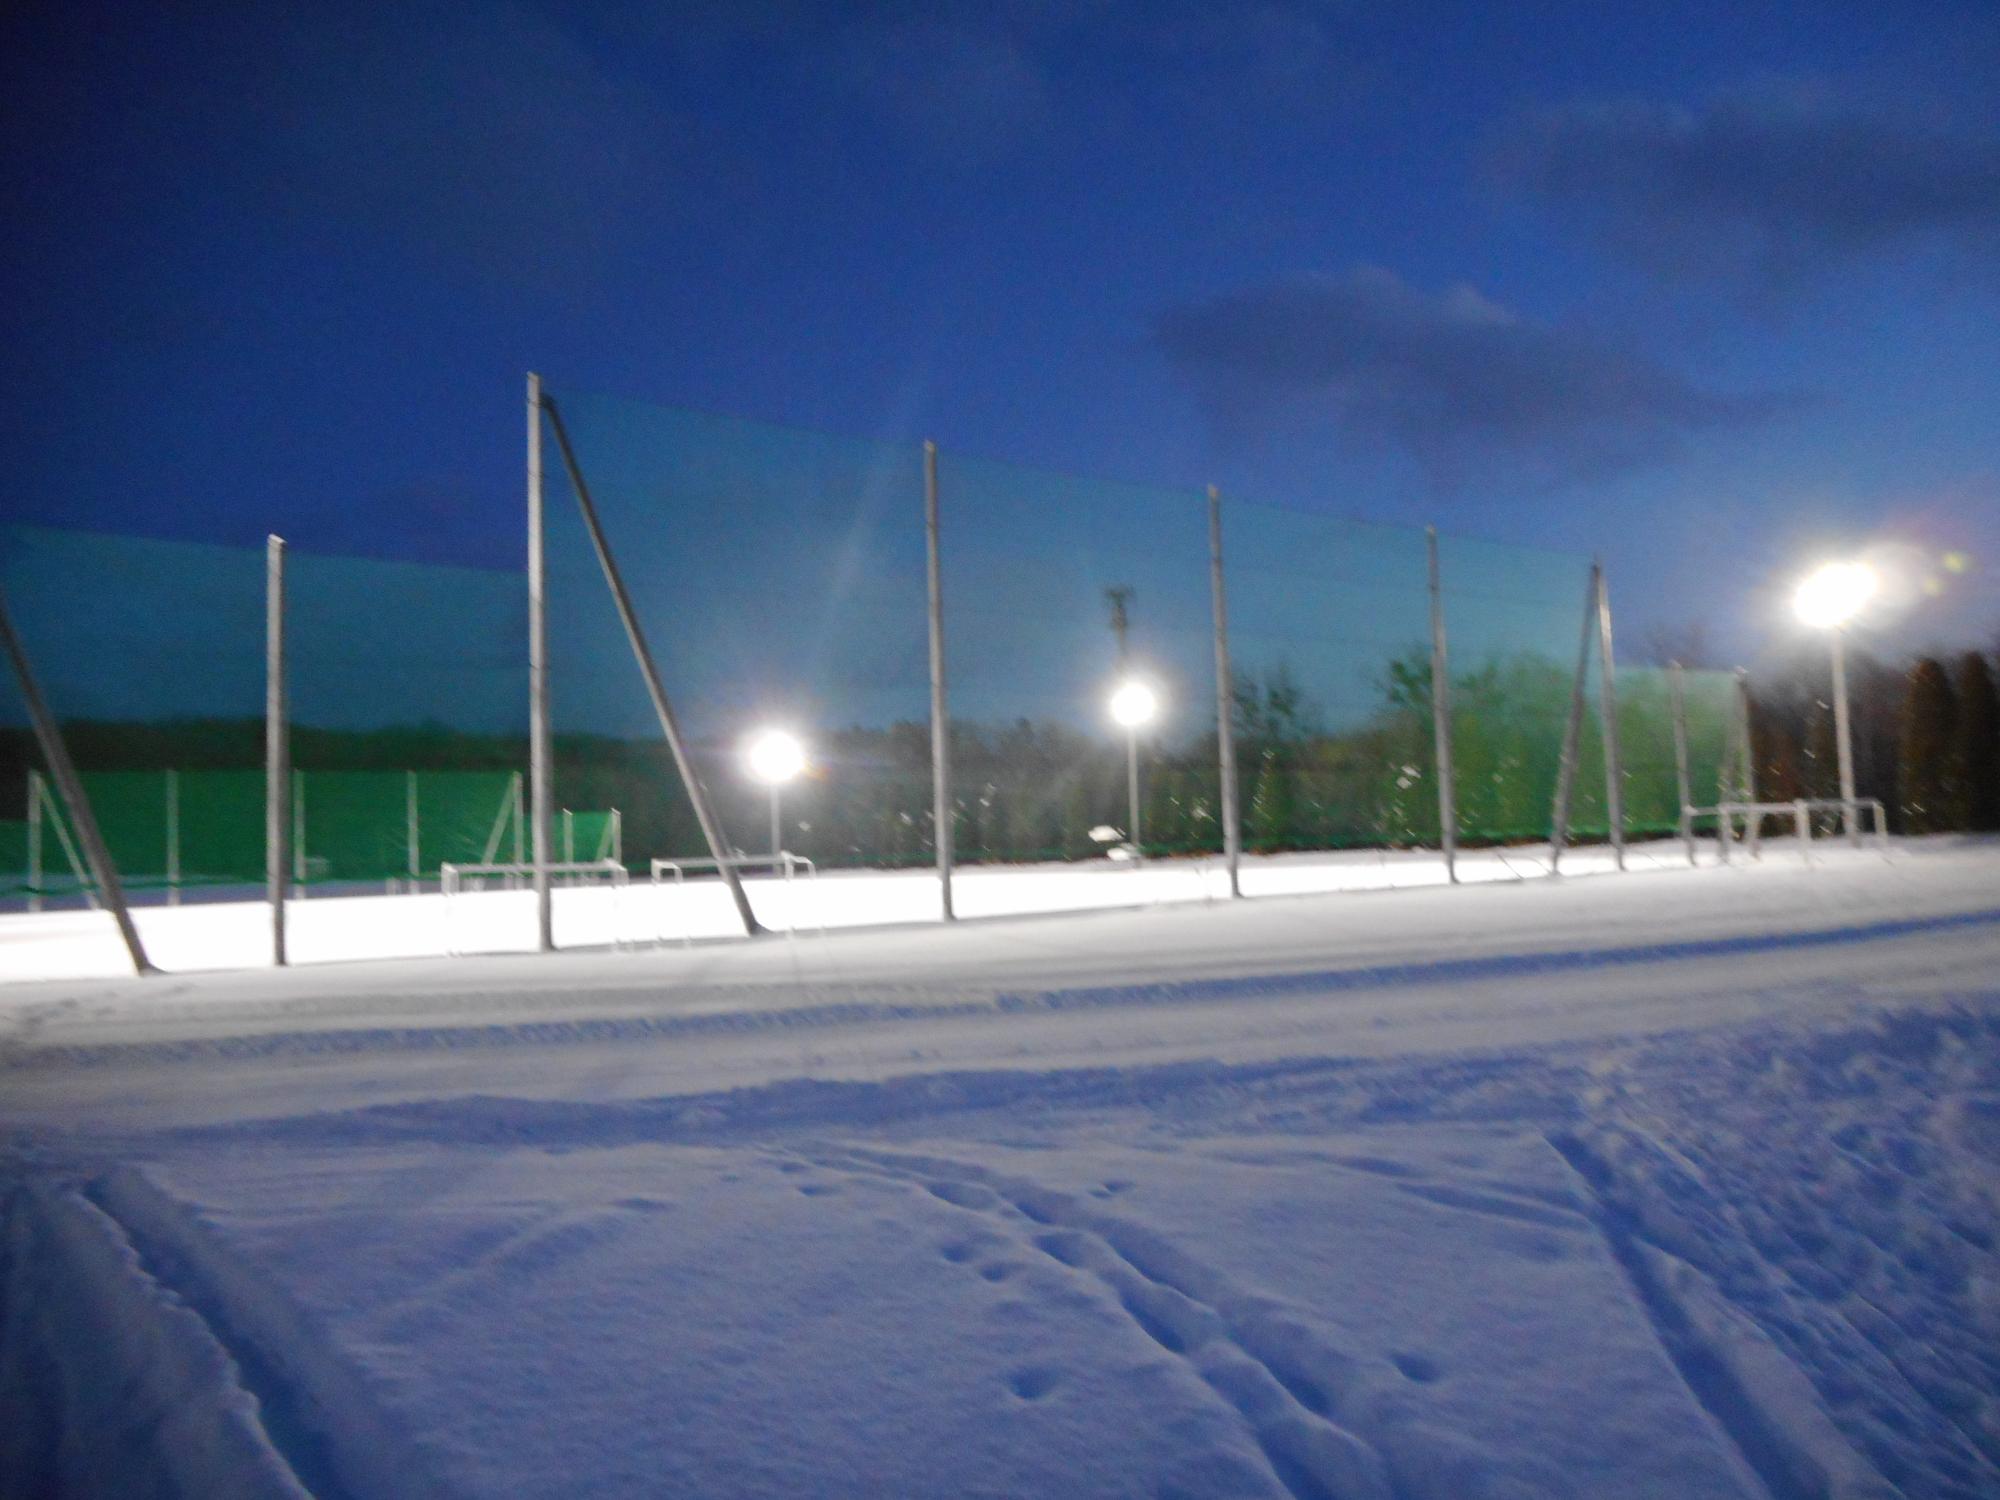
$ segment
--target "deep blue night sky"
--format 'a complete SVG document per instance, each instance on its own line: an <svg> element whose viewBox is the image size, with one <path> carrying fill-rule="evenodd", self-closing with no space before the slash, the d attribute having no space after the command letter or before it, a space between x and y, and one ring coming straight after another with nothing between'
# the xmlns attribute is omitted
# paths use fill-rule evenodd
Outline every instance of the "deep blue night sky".
<svg viewBox="0 0 2000 1500"><path fill-rule="evenodd" d="M1720 651L1754 656L1784 631L1774 601L1800 562L1829 548L1900 541L1923 568L1950 549L1972 560L1902 627L1912 640L1991 641L2000 528L2000 11L1985 3L1716 4L1011 4L977 7L765 5L13 6L1 27L9 149L5 310L7 509L15 519L237 542L278 529L303 546L504 565L520 556L521 377L868 435L912 437L1054 467L1186 485L1606 556L1627 637L1703 619Z"/></svg>

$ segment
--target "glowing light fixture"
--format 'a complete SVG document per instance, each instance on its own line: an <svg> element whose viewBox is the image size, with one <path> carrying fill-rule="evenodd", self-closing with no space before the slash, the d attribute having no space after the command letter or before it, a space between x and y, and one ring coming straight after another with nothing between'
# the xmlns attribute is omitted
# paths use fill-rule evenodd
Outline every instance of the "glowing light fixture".
<svg viewBox="0 0 2000 1500"><path fill-rule="evenodd" d="M766 729L753 736L745 746L745 760L751 775L756 779L769 785L778 786L793 780L804 771L807 761L805 746L793 735L781 729Z"/></svg>
<svg viewBox="0 0 2000 1500"><path fill-rule="evenodd" d="M1110 713L1115 722L1129 730L1134 730L1152 722L1158 715L1160 704L1158 695L1150 685L1136 678L1130 678L1120 683L1111 694L1108 704Z"/></svg>
<svg viewBox="0 0 2000 1500"><path fill-rule="evenodd" d="M1856 616L1877 593L1881 582L1874 569L1864 562L1834 562L1822 566L1801 582L1794 596L1794 608L1802 622L1816 628L1838 629Z"/></svg>

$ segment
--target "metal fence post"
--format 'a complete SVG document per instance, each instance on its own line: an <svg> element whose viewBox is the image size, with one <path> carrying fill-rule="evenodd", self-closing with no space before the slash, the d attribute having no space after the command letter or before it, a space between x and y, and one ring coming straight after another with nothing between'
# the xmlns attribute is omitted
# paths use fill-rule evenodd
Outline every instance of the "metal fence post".
<svg viewBox="0 0 2000 1500"><path fill-rule="evenodd" d="M1240 861L1241 852L1236 759L1233 732L1233 678L1228 642L1226 597L1222 545L1221 512L1218 488L1211 484L1207 488L1210 550L1210 570L1216 686L1216 702L1220 788L1219 806L1230 897L1241 898Z"/></svg>
<svg viewBox="0 0 2000 1500"><path fill-rule="evenodd" d="M122 885L56 721L43 698L23 644L16 633L4 597L0 595L0 641L10 659L43 756L84 851L90 874L113 916L136 973L143 975L153 972L124 898Z"/></svg>
<svg viewBox="0 0 2000 1500"><path fill-rule="evenodd" d="M1610 840L1618 870L1625 870L1625 838L1623 804L1623 773L1617 717L1612 621L1605 574L1600 561L1596 566L1597 588L1597 614L1600 655L1600 696L1606 782L1607 813Z"/></svg>
<svg viewBox="0 0 2000 1500"><path fill-rule="evenodd" d="M1586 698L1586 680L1596 613L1599 584L1599 567L1593 560L1587 583L1581 641L1559 761L1557 783L1552 810L1551 833L1551 871L1558 874L1569 831L1575 768Z"/></svg>
<svg viewBox="0 0 2000 1500"><path fill-rule="evenodd" d="M1435 526L1426 526L1426 537L1431 637L1432 708L1442 850L1450 883L1458 883L1456 868L1457 838L1455 803L1455 779L1452 755L1448 653L1442 604L1438 539Z"/></svg>
<svg viewBox="0 0 2000 1500"><path fill-rule="evenodd" d="M546 570L542 430L543 397L538 373L527 375L527 484L530 729L530 782L532 873L537 915L537 944L544 953L554 949L553 906L548 869L551 839L551 740L546 602Z"/></svg>
<svg viewBox="0 0 2000 1500"><path fill-rule="evenodd" d="M421 877L420 829L417 772L411 770L406 772L406 832L408 875L412 895L420 888Z"/></svg>
<svg viewBox="0 0 2000 1500"><path fill-rule="evenodd" d="M1748 670L1740 667L1736 673L1737 699L1737 716L1736 729L1740 745L1739 776L1739 796L1742 801L1755 805L1757 798L1752 721L1752 702L1748 685ZM1761 858L1762 815L1752 812L1745 816L1745 836L1749 854L1752 859Z"/></svg>
<svg viewBox="0 0 2000 1500"><path fill-rule="evenodd" d="M167 904L177 906L180 902L181 871L180 862L180 825L179 780L177 771L170 769L165 772L166 858Z"/></svg>
<svg viewBox="0 0 2000 1500"><path fill-rule="evenodd" d="M1832 685L1835 711L1839 785L1842 802L1842 826L1850 846L1858 849L1860 845L1850 718L1845 665L1845 625L1836 625L1831 632Z"/></svg>
<svg viewBox="0 0 2000 1500"><path fill-rule="evenodd" d="M934 847L939 880L942 919L955 920L953 891L954 823L950 767L949 736L942 599L939 506L936 443L926 439L923 448L924 505L926 537Z"/></svg>
<svg viewBox="0 0 2000 1500"><path fill-rule="evenodd" d="M285 658L285 541L274 534L267 538L266 663L266 884L272 924L272 962L279 967L288 964L286 917L287 885L293 874L292 776L290 762L287 680Z"/></svg>
<svg viewBox="0 0 2000 1500"><path fill-rule="evenodd" d="M1694 836L1687 727L1682 663L1673 660L1669 667L1678 807L1677 823L1691 867L1698 863Z"/></svg>
<svg viewBox="0 0 2000 1500"><path fill-rule="evenodd" d="M294 899L305 900L309 894L306 830L306 785L303 771L293 769L291 777L291 854Z"/></svg>

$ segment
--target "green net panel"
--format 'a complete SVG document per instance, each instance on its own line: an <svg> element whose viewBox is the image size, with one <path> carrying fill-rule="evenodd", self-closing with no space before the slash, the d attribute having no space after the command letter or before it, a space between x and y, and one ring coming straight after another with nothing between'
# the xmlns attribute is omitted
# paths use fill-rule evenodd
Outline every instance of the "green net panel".
<svg viewBox="0 0 2000 1500"><path fill-rule="evenodd" d="M0 580L48 701L81 773L112 857L133 889L251 885L263 880L267 564L265 550L7 525L0 528ZM303 792L301 877L308 882L408 878L408 773L415 771L424 802L419 853L428 878L439 859L478 860L508 783L526 760L525 588L521 573L314 554L287 550L287 650L294 762ZM13 894L27 885L27 774L46 771L10 673L0 693L0 816L25 825L19 847L5 850ZM56 826L46 818L40 866L52 891L76 884Z"/></svg>
<svg viewBox="0 0 2000 1500"><path fill-rule="evenodd" d="M770 795L747 775L741 748L756 729L783 726L809 743L811 767L780 795L782 843L825 864L903 866L933 859L923 451L560 390L554 397L729 845L761 853L770 839ZM1155 855L1221 847L1206 497L1196 492L1081 478L943 451L937 458L956 847L965 862L1086 857L1129 835L1125 732L1107 710L1113 686L1136 675L1157 691L1161 713L1137 732L1143 843ZM297 877L319 885L434 877L437 865L525 855L518 780L527 760L526 592L522 573L292 552L288 556L290 686L298 799ZM0 577L120 866L135 888L253 885L263 879L264 550L0 526ZM1440 843L1425 536L1421 531L1228 498L1222 506L1244 845L1266 851ZM1449 640L1457 834L1467 844L1546 838L1583 616L1587 563L1575 556L1444 536L1438 546ZM625 857L706 852L552 441L545 445L556 806L577 809L557 847L596 858L620 810ZM1621 667L1617 679L1627 827L1636 835L1672 833L1678 808L1668 677L1657 668ZM26 875L26 773L41 764L10 682L0 697L0 817L5 868ZM1711 803L1734 691L1725 673L1685 675L1693 800ZM1602 838L1607 822L1596 666L1592 665L1576 768L1573 836ZM41 849L44 876L68 878L53 826ZM1113 631L1113 592L1124 602L1125 641Z"/></svg>
<svg viewBox="0 0 2000 1500"><path fill-rule="evenodd" d="M1438 821L1430 706L1430 642L1426 555L1421 532L1236 501L1224 507L1223 524L1235 696L1239 812L1245 848L1259 851L1437 842Z"/></svg>
<svg viewBox="0 0 2000 1500"><path fill-rule="evenodd" d="M942 563L958 856L969 861L1068 858L1095 853L1131 835L1125 731L1111 719L1108 700L1125 678L1142 680L1156 696L1157 718L1136 731L1142 787L1138 830L1146 848L1159 854L1221 847L1214 725L1215 699L1205 499L1195 494L1070 476L946 453L939 458ZM1113 623L1112 591L1119 591L1125 619L1124 657Z"/></svg>
<svg viewBox="0 0 2000 1500"><path fill-rule="evenodd" d="M517 860L521 851L520 778L512 772L334 772L294 773L294 877L305 884L436 880L439 864ZM262 771L83 772L84 789L123 881L135 891L259 886L265 879L265 781ZM0 847L9 894L69 895L79 887L67 850L75 847L73 829L51 793L42 805L41 878L31 872L26 820L1 825L16 830Z"/></svg>
<svg viewBox="0 0 2000 1500"><path fill-rule="evenodd" d="M583 810L563 809L559 815L556 831L561 859L566 862L584 862L616 858L620 855L621 831L616 812L609 810Z"/></svg>
<svg viewBox="0 0 2000 1500"><path fill-rule="evenodd" d="M921 451L569 392L556 393L560 412L697 766L731 846L761 852L770 840L767 790L747 778L740 747L761 726L785 727L810 744L811 769L782 792L783 844L825 863L896 864L932 857ZM557 733L556 799L559 805L621 809L628 859L706 853L552 442L547 457L552 716Z"/></svg>
<svg viewBox="0 0 2000 1500"><path fill-rule="evenodd" d="M1589 564L1581 557L1442 535L1438 543L1450 661L1453 753L1458 837L1466 844L1536 841L1548 836L1588 590ZM1605 831L1600 798L1594 813L1578 807L1571 820L1580 837ZM1594 717L1584 727L1594 735Z"/></svg>

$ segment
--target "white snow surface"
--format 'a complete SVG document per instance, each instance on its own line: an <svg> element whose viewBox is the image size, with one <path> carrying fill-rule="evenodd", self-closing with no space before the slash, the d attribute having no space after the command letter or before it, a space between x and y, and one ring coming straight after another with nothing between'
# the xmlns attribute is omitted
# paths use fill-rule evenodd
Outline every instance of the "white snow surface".
<svg viewBox="0 0 2000 1500"><path fill-rule="evenodd" d="M1177 905L696 945L15 985L0 991L0 1495L753 1496L1804 1497L1995 1496L2000 1474L2000 844L1934 841L1720 869Z"/></svg>
<svg viewBox="0 0 2000 1500"><path fill-rule="evenodd" d="M456 895L347 893L289 901L287 948L293 964L532 951L538 932L532 893L490 878ZM1209 902L1229 897L1227 867L1218 856L1137 862L1097 861L960 868L953 879L956 912L969 919ZM678 884L667 875L615 888L599 877L559 878L553 898L553 924L558 947L653 946L743 937L741 921L724 887L711 877ZM755 917L769 929L816 934L843 928L938 922L942 911L936 874L928 869L881 871L852 869L777 878L752 871L742 881ZM270 908L260 899L215 900L170 907L155 900L132 908L150 962L171 973L269 966L272 947ZM0 917L0 982L128 975L131 962L107 913L69 907ZM1446 884L1448 873L1439 852L1413 849L1250 855L1241 860L1241 891L1249 897L1405 889ZM1555 864L1546 845L1464 851L1456 875L1464 883L1516 882L1550 877ZM1633 869L1683 868L1689 862L1682 843L1653 840L1632 843L1626 858ZM1588 845L1568 849L1560 865L1565 877L1608 872L1616 867L1608 848ZM1802 858L1794 840L1771 840L1772 858ZM1717 854L1704 842L1696 858L1710 864ZM1824 844L1803 855L1824 860Z"/></svg>

